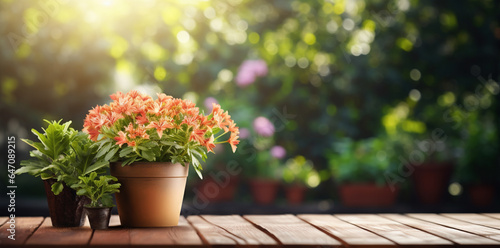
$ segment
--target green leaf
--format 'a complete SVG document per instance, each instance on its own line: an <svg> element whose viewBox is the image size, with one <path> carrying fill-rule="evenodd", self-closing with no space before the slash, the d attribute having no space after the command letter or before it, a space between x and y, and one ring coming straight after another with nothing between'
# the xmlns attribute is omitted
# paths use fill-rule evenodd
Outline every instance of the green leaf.
<svg viewBox="0 0 500 248"><path fill-rule="evenodd" d="M100 160L88 167L87 168L83 175L86 175L99 169L107 167L109 164L109 162L107 161Z"/></svg>
<svg viewBox="0 0 500 248"><path fill-rule="evenodd" d="M101 148L99 150L97 154L96 153L96 158L100 158L106 154L107 154L113 144L110 142L109 142Z"/></svg>
<svg viewBox="0 0 500 248"><path fill-rule="evenodd" d="M45 151L45 148L43 144L39 142L34 142L30 140L26 139L22 139L22 141L23 141L29 145L35 148L38 152L43 153L41 152Z"/></svg>
<svg viewBox="0 0 500 248"><path fill-rule="evenodd" d="M106 155L104 159L106 161L110 161L115 154L116 154L119 149L118 145L117 147L116 145L114 148L109 151Z"/></svg>
<svg viewBox="0 0 500 248"><path fill-rule="evenodd" d="M124 148L120 151L119 156L123 158L124 157L125 157L131 153L132 151L133 153L133 148L131 147L128 147Z"/></svg>
<svg viewBox="0 0 500 248"><path fill-rule="evenodd" d="M58 182L54 183L51 187L52 192L56 195L59 195L62 191L64 187L63 183L61 182Z"/></svg>
<svg viewBox="0 0 500 248"><path fill-rule="evenodd" d="M85 189L79 189L76 193L76 194L82 196L80 195L85 195L87 192L87 190Z"/></svg>
<svg viewBox="0 0 500 248"><path fill-rule="evenodd" d="M55 175L48 173L41 173L40 176L42 180L44 180L51 179L55 177Z"/></svg>
<svg viewBox="0 0 500 248"><path fill-rule="evenodd" d="M144 151L142 153L142 157L151 162L151 161L155 161L155 157L153 152L149 150Z"/></svg>

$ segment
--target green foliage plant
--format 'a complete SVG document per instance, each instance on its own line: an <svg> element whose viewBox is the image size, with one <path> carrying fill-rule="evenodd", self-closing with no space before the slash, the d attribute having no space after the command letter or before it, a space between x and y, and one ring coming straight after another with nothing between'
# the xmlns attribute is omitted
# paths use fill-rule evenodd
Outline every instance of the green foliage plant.
<svg viewBox="0 0 500 248"><path fill-rule="evenodd" d="M108 162L97 158L98 148L93 146L93 142L89 139L87 134L77 131L70 127L71 121L61 124L61 120L52 122L44 120L48 125L42 133L32 128L32 132L38 137L39 143L28 139L21 140L36 149L29 152L32 159L21 161L22 167L16 170L16 174L20 174L27 173L36 177L40 177L43 180L54 179L57 181L51 187L52 192L57 196L63 189L65 184L69 187L79 182L79 176L83 176L93 172L103 172L109 164Z"/></svg>
<svg viewBox="0 0 500 248"><path fill-rule="evenodd" d="M77 195L85 196L92 200L90 204L85 206L93 208L108 207L113 207L113 202L112 193L118 193L121 185L120 183L112 183L117 181L117 178L110 175L102 175L97 178L98 175L95 171L87 175L79 177L80 181L76 184L73 184L71 187L76 190Z"/></svg>
<svg viewBox="0 0 500 248"><path fill-rule="evenodd" d="M460 157L455 175L459 181L466 184L493 183L497 181L500 170L498 150L498 137L497 130L491 117L489 116L479 117L478 113L472 113L469 118L469 122L463 126L463 133L465 134L462 140L463 150Z"/></svg>
<svg viewBox="0 0 500 248"><path fill-rule="evenodd" d="M329 151L326 155L329 161L329 167L335 180L339 183L367 183L374 182L380 185L385 184L385 174L393 171L396 165L391 161L391 148L389 143L382 138L373 138L356 141L348 138L344 138L334 144L333 151Z"/></svg>
<svg viewBox="0 0 500 248"><path fill-rule="evenodd" d="M318 172L315 169L311 161L302 156L297 156L292 158L287 161L283 170L283 179L285 183L292 184L297 184L313 188L319 185L320 181L320 177Z"/></svg>

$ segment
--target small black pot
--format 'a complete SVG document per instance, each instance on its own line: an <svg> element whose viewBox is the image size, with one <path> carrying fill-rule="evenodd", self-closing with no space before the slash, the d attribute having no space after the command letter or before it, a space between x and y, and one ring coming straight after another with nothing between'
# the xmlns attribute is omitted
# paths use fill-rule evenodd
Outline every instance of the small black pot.
<svg viewBox="0 0 500 248"><path fill-rule="evenodd" d="M91 228L94 229L98 230L107 229L109 225L111 214L112 207L88 207L84 206L85 210L87 214L90 224Z"/></svg>

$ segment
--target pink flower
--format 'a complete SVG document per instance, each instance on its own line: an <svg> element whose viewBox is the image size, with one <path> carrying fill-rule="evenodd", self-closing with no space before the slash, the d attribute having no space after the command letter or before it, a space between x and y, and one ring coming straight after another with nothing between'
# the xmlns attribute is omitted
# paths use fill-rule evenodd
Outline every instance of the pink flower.
<svg viewBox="0 0 500 248"><path fill-rule="evenodd" d="M245 87L251 84L255 81L257 77L262 77L268 74L268 68L266 62L263 60L247 60L242 63L242 64L239 69L238 73L236 77L236 81L237 85L241 87Z"/></svg>
<svg viewBox="0 0 500 248"><path fill-rule="evenodd" d="M240 134L239 135L241 139L246 139L250 137L250 132L249 130L245 128L242 128L238 131L240 131Z"/></svg>
<svg viewBox="0 0 500 248"><path fill-rule="evenodd" d="M267 118L260 116L255 119L253 123L253 127L257 134L262 136L265 137L269 137L273 135L275 131L275 128L273 124Z"/></svg>
<svg viewBox="0 0 500 248"><path fill-rule="evenodd" d="M271 155L275 158L279 159L283 159L286 155L286 153L285 149L281 146L273 146L270 151Z"/></svg>
<svg viewBox="0 0 500 248"><path fill-rule="evenodd" d="M213 108L213 103L218 104L218 102L215 98L211 97L207 97L204 101L204 105L207 111L207 112L211 112Z"/></svg>

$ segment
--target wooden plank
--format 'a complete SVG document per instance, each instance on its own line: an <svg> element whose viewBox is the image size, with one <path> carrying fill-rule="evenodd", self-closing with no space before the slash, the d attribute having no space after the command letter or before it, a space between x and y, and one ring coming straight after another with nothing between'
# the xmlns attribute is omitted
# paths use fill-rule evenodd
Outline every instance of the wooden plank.
<svg viewBox="0 0 500 248"><path fill-rule="evenodd" d="M240 216L238 215L227 215L221 216L209 215L201 216L205 221L220 228L229 233L243 240L245 245L277 245L278 243L271 237ZM201 235L205 235L204 231L198 230Z"/></svg>
<svg viewBox="0 0 500 248"><path fill-rule="evenodd" d="M197 234L194 228L187 222L185 218L181 216L179 220L178 226L171 227L151 228L137 228L129 229L130 233L130 244L133 245L142 247L153 246L169 246L176 247L180 246L187 247L191 247L198 246L203 244L200 238Z"/></svg>
<svg viewBox="0 0 500 248"><path fill-rule="evenodd" d="M304 214L302 215L298 215L299 218L311 224L327 233L336 238L346 246L351 247L394 247L397 245L389 240L381 237L375 234L358 227L354 225L341 220L331 215Z"/></svg>
<svg viewBox="0 0 500 248"><path fill-rule="evenodd" d="M16 217L14 225L15 225L15 237L14 235L15 240L8 239L8 235L12 234L6 229L9 229L11 224L7 222L0 226L0 230L6 235L0 235L0 244L4 247L19 245L23 245L36 229L40 226L44 219L44 217Z"/></svg>
<svg viewBox="0 0 500 248"><path fill-rule="evenodd" d="M352 215L334 215L338 218L370 231L388 239L400 245L410 246L420 246L429 245L440 246L453 245L453 243L449 241L422 231L388 219L376 215L366 214L354 214Z"/></svg>
<svg viewBox="0 0 500 248"><path fill-rule="evenodd" d="M469 214L464 214L460 213L462 214L440 214L447 217L472 223L489 227L493 228L500 229L500 220L483 215L479 214L473 214L475 213Z"/></svg>
<svg viewBox="0 0 500 248"><path fill-rule="evenodd" d="M204 243L210 245L241 245L246 244L245 240L219 227L208 222L204 219L199 216L188 216L187 219L190 223L197 231Z"/></svg>
<svg viewBox="0 0 500 248"><path fill-rule="evenodd" d="M4 224L9 218L10 217L4 216L0 216L0 226Z"/></svg>
<svg viewBox="0 0 500 248"><path fill-rule="evenodd" d="M316 246L318 245L335 247L341 245L341 243L313 226L292 215L246 215L243 217L261 228L278 240L282 245L299 245Z"/></svg>
<svg viewBox="0 0 500 248"><path fill-rule="evenodd" d="M50 218L45 218L43 222L40 226L27 241L25 245L30 245L38 247L53 247L58 246L85 247L88 243L92 235L92 230L89 225L87 220L83 227L79 227L63 228L53 227Z"/></svg>
<svg viewBox="0 0 500 248"><path fill-rule="evenodd" d="M500 213L484 213L482 214L492 218L500 219Z"/></svg>
<svg viewBox="0 0 500 248"><path fill-rule="evenodd" d="M423 231L436 235L460 245L500 245L500 243L491 239L455 229L417 219L411 218L407 216L396 214L381 214L380 216L387 218Z"/></svg>
<svg viewBox="0 0 500 248"><path fill-rule="evenodd" d="M122 228L118 215L112 215L110 221L109 228L105 230L95 230L91 240L90 245L94 247L119 247L128 246L130 243L130 233L129 229Z"/></svg>
<svg viewBox="0 0 500 248"><path fill-rule="evenodd" d="M458 220L454 219L448 218L444 216L436 214L408 214L408 216L426 221L431 222L464 231L486 237L499 241L500 241L500 230L479 225Z"/></svg>

